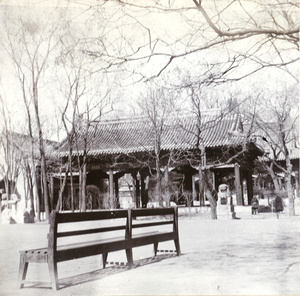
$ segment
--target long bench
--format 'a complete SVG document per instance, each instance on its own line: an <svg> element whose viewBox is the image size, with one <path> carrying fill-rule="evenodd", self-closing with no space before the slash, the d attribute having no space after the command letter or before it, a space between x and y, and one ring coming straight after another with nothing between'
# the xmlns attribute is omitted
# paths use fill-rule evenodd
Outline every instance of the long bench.
<svg viewBox="0 0 300 296"><path fill-rule="evenodd" d="M57 264L64 261L96 255L102 255L102 264L104 269L106 265L108 253L116 251L125 250L128 267L131 268L134 266L132 249L136 247L153 244L155 257L157 255L158 247L158 243L166 241L173 240L175 245L176 252L178 256L181 254L179 241L178 228L178 212L177 208L158 208L154 209L103 210L91 212L73 213L61 213L53 211L50 216L50 227L48 235L48 247L36 249L20 251L19 280L19 287L23 288L26 283L36 283L25 281L29 263L33 262L38 263L48 263L50 278L52 289L59 290L58 270Z"/></svg>

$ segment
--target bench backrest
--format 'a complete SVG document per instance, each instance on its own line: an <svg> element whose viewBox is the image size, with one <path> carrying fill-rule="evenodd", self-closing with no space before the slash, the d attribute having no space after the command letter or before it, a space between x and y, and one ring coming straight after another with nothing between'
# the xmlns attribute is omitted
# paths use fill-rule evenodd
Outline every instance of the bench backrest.
<svg viewBox="0 0 300 296"><path fill-rule="evenodd" d="M173 232L178 232L178 213L177 208L155 208L153 209L132 209L129 217L130 219L129 223L130 225L129 231L131 236L134 229L139 229L140 233L142 230L142 228L152 229L155 231L159 231L160 229L164 231ZM169 225L171 227L166 227Z"/></svg>
<svg viewBox="0 0 300 296"><path fill-rule="evenodd" d="M68 244L79 243L91 239L95 240L95 236L99 239L107 237L107 233L111 233L114 237L117 233L125 239L129 239L132 237L134 229L147 229L158 231L160 227L162 228L169 225L168 232L178 232L178 213L177 208L154 208L152 209L129 209L103 210L90 212L60 213L56 211L52 211L50 218L50 228L48 236L48 248L54 253L57 249L58 245L63 244ZM61 242L58 244L58 239Z"/></svg>
<svg viewBox="0 0 300 296"><path fill-rule="evenodd" d="M122 236L125 238L129 238L129 227L128 210L100 210L102 211L67 213L60 213L56 211L52 211L50 218L50 228L48 236L48 247L54 251L56 251L59 244L69 244L76 242L85 241L91 239L95 240L95 236L100 237L110 232L116 233L114 232L120 231ZM61 243L57 243L59 239Z"/></svg>

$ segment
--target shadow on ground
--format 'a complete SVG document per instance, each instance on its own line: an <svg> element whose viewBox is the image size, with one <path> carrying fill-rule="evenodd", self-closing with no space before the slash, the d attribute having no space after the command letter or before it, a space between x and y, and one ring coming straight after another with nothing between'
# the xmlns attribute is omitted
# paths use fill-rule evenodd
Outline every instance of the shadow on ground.
<svg viewBox="0 0 300 296"><path fill-rule="evenodd" d="M78 285L103 279L103 278L129 270L128 266L124 263L114 262L108 262L108 266L104 269L100 269L85 273L60 279L59 280L59 290ZM173 254L159 254L154 257L145 258L134 261L134 269L141 267L164 260L172 258L177 256L175 253ZM52 289L50 283L38 283L34 283L26 284L25 289L27 288Z"/></svg>

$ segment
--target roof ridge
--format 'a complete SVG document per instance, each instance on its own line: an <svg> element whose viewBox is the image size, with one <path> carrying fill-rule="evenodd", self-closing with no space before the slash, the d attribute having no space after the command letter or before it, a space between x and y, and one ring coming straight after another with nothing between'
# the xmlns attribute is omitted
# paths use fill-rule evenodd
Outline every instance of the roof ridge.
<svg viewBox="0 0 300 296"><path fill-rule="evenodd" d="M149 119L148 117L139 115L140 116L125 117L121 118L103 119L102 119L98 121L93 121L93 123L102 125L107 124L117 123L134 122L148 121ZM170 114L169 119L176 119L189 118L193 118L197 117L194 113L190 112L185 112L187 113L182 113L179 115L171 115ZM220 115L222 111L221 109L209 109L201 111L201 116L215 115Z"/></svg>

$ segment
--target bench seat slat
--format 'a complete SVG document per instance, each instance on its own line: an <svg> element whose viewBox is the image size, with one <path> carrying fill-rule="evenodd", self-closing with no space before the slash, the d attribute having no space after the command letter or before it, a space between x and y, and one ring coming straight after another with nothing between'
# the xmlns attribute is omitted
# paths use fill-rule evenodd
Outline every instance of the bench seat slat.
<svg viewBox="0 0 300 296"><path fill-rule="evenodd" d="M124 240L124 238L123 236L119 236L121 237L109 238L105 239L93 240L85 242L81 242L69 244L61 245L57 247L57 252L65 250L69 250L84 247L98 245L105 244L113 242L118 242Z"/></svg>
<svg viewBox="0 0 300 296"><path fill-rule="evenodd" d="M57 251L55 256L57 261L58 262L70 260L85 257L116 251L123 250L130 248L130 240L124 240L124 238L120 238L119 240L111 240L105 242L101 241L97 243L96 241L89 244L85 244L79 245L75 247L71 246L67 248L62 248Z"/></svg>
<svg viewBox="0 0 300 296"><path fill-rule="evenodd" d="M56 254L57 262L70 260L78 258L86 257L100 254L104 252L110 252L122 250L129 248L141 246L174 239L176 238L176 233L172 232L166 232L152 231L152 232L137 234L133 235L131 240L126 240L122 237L115 238L102 240L93 241L81 243L59 246Z"/></svg>
<svg viewBox="0 0 300 296"><path fill-rule="evenodd" d="M159 232L155 234L148 234L150 235L145 234L138 236L140 235L133 236L131 240L131 246L134 247L142 246L170 240L174 240L177 239L177 233L175 232Z"/></svg>

